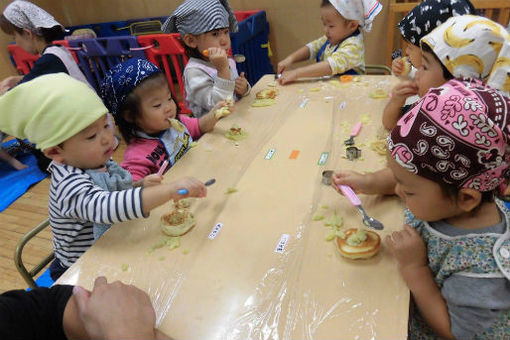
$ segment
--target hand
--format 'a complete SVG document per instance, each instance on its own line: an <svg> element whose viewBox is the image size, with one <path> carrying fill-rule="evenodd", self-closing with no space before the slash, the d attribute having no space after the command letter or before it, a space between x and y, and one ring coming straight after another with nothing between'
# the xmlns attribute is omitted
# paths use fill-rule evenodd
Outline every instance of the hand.
<svg viewBox="0 0 510 340"><path fill-rule="evenodd" d="M284 71L278 81L280 85L284 85L295 81L298 77L298 74L296 70L291 70L289 71Z"/></svg>
<svg viewBox="0 0 510 340"><path fill-rule="evenodd" d="M292 65L292 60L288 57L278 63L277 68L277 73L281 73L286 70L286 69Z"/></svg>
<svg viewBox="0 0 510 340"><path fill-rule="evenodd" d="M186 177L170 184L171 188L171 192L174 200L176 199L180 199L188 197L205 197L207 193L207 190L204 183L192 177ZM178 192L179 189L187 189L188 194L184 195L179 195Z"/></svg>
<svg viewBox="0 0 510 340"><path fill-rule="evenodd" d="M79 286L75 286L73 290L73 294L76 301L79 316L83 323L88 334L91 339L154 339L156 336L154 327L156 319L155 311L147 294L143 291L131 285L126 285L118 281L108 284L105 277L99 277L95 280L93 290L90 292Z"/></svg>
<svg viewBox="0 0 510 340"><path fill-rule="evenodd" d="M404 63L402 58L397 58L392 61L392 65L391 70L392 68L392 73L396 76L401 76L404 70Z"/></svg>
<svg viewBox="0 0 510 340"><path fill-rule="evenodd" d="M412 271L418 268L427 267L427 253L425 245L418 232L413 228L408 225L404 225L404 230L394 232L390 235L386 236L385 241L386 244L396 259L400 269L403 274L407 271Z"/></svg>
<svg viewBox="0 0 510 340"><path fill-rule="evenodd" d="M0 94L3 94L13 87L15 86L21 81L22 77L23 76L11 76L6 78L0 82Z"/></svg>
<svg viewBox="0 0 510 340"><path fill-rule="evenodd" d="M397 84L392 90L392 95L391 100L392 100L399 103L398 104L402 106L405 102L406 99L411 96L418 94L418 87L415 81L410 80L406 80Z"/></svg>
<svg viewBox="0 0 510 340"><path fill-rule="evenodd" d="M163 176L156 174L152 174L143 178L143 182L142 186L144 187L148 187L157 185L161 184L163 177Z"/></svg>
<svg viewBox="0 0 510 340"><path fill-rule="evenodd" d="M223 48L212 47L208 49L209 59L209 60L218 71L219 72L227 70L229 70L229 66L228 57L226 52Z"/></svg>
<svg viewBox="0 0 510 340"><path fill-rule="evenodd" d="M243 71L240 76L241 77L236 78L235 83L235 88L234 90L237 95L242 96L248 91L248 82L246 78L245 79L245 74Z"/></svg>
<svg viewBox="0 0 510 340"><path fill-rule="evenodd" d="M370 181L368 175L361 174L357 172L351 171L339 171L341 172L334 173L332 177L332 185L338 193L342 193L338 186L341 185L345 185L349 186L357 193L370 194Z"/></svg>

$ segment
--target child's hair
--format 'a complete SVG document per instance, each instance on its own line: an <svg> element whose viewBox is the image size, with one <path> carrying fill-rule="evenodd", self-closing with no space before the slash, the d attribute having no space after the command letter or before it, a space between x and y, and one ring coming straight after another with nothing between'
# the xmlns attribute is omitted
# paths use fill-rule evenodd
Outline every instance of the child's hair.
<svg viewBox="0 0 510 340"><path fill-rule="evenodd" d="M422 50L426 52L431 53L436 61L440 64L443 72L443 77L447 80L453 79L455 78L446 67L443 63L436 55L432 49L426 44L422 44Z"/></svg>
<svg viewBox="0 0 510 340"><path fill-rule="evenodd" d="M454 201L456 201L458 194L460 191L460 189L452 185L447 184L443 182L435 182L438 183L444 196L449 198ZM481 192L481 199L480 204L474 209L478 209L481 205L483 203L489 202L493 202L495 197L497 196L499 197L495 191L491 191L487 192Z"/></svg>
<svg viewBox="0 0 510 340"><path fill-rule="evenodd" d="M63 38L64 32L61 26L54 26L50 28L39 28L39 32L32 32L35 34L43 38L47 44L51 43L55 40L59 40ZM16 31L19 35L23 34L23 29L18 27L13 24L2 14L0 17L0 28L4 33L8 35L13 35Z"/></svg>
<svg viewBox="0 0 510 340"><path fill-rule="evenodd" d="M141 108L141 102L140 91L148 91L159 88L164 86L169 87L164 73L158 72L149 76L140 82L126 97L123 103L120 107L116 118L116 122L120 132L126 143L129 143L135 136L136 131L140 130L136 123L136 118L142 115ZM176 120L180 112L179 106L176 102Z"/></svg>
<svg viewBox="0 0 510 340"><path fill-rule="evenodd" d="M333 6L330 2L329 0L322 0L321 4L321 8L324 7L329 6L327 5L332 6Z"/></svg>

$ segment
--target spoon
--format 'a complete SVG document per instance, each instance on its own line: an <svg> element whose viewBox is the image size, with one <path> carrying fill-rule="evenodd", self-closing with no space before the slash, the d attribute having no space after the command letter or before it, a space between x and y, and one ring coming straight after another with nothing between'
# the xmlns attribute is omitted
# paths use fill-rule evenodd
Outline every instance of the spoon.
<svg viewBox="0 0 510 340"><path fill-rule="evenodd" d="M384 229L384 225L377 220L369 216L363 208L361 204L361 200L359 198L352 189L351 187L344 185L339 185L338 187L354 206L356 206L362 215L363 217L363 223L367 226L377 230L381 230Z"/></svg>
<svg viewBox="0 0 510 340"><path fill-rule="evenodd" d="M214 178L209 180L204 183L205 186L209 186L215 183L217 181ZM178 192L179 195L185 195L189 193L187 189L183 188L181 189L179 189Z"/></svg>
<svg viewBox="0 0 510 340"><path fill-rule="evenodd" d="M243 54L235 54L233 55L233 59L234 59L236 63L240 63L245 62L246 58Z"/></svg>

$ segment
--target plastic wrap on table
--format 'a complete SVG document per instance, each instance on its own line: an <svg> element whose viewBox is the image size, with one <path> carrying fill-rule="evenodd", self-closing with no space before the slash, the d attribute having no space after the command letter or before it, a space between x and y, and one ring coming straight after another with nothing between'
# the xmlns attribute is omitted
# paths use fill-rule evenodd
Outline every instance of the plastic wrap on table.
<svg viewBox="0 0 510 340"><path fill-rule="evenodd" d="M172 250L165 246L148 252L155 243L165 237L159 227L159 217L171 209L171 202L155 209L147 219L114 225L59 281L63 283L79 283L90 289L96 276L102 275L136 285L149 293L155 307L158 328L173 338L203 339L406 339L409 293L398 273L396 264L383 245L376 257L366 260L349 260L339 256L334 243L325 239L330 229L323 224L336 214L343 219L343 228L363 227L358 211L332 188L321 183L323 169L351 169L371 171L384 167L384 156L371 149L370 142L381 137L380 116L384 102L368 99L370 90L390 85L379 80L392 78L367 78L340 89L327 81L316 83L300 83L280 88L274 107L251 108L250 103L258 91L273 81L266 76L236 108L236 112L220 121L213 132L202 137L198 146L190 150L165 176L165 182L188 174L203 180L215 178L216 184L208 188L208 198L194 200L190 208L197 220L197 225L180 239L180 247ZM371 197L360 195L364 208L387 227L379 233L382 238L402 226L402 209L396 198ZM349 161L342 157L345 153L343 141L347 138L352 126L364 117L365 123L355 142L363 151L363 160ZM249 137L238 142L225 139L224 134L235 123L248 131ZM304 97L310 99L304 108L299 107ZM313 217L318 211L325 217L321 220ZM228 187L238 190L226 195ZM298 151L296 158L288 157ZM320 91L309 91L318 86Z"/></svg>

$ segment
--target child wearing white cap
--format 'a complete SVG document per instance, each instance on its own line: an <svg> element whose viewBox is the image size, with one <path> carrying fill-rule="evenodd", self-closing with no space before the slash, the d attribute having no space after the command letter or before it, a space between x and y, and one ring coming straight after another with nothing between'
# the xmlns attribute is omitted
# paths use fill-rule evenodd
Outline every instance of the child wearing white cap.
<svg viewBox="0 0 510 340"><path fill-rule="evenodd" d="M94 243L93 230L93 223L111 224L147 216L152 209L172 199L179 199L187 196L202 197L206 195L206 189L203 183L193 178L185 178L169 184L159 184L114 191L107 191L96 184L86 170L95 169L109 171L108 163L113 152L113 134L107 123L107 109L93 90L86 85L62 73L42 76L16 87L0 97L0 130L19 138L28 138L49 158L53 160L49 167L51 178L49 206L50 223L53 237L55 260L50 267L50 275L55 280L85 252ZM179 188L188 189L189 195L178 195Z"/></svg>
<svg viewBox="0 0 510 340"><path fill-rule="evenodd" d="M364 72L364 52L363 35L360 29L367 32L371 30L372 22L383 6L376 0L360 0L356 1L340 0L323 0L321 6L321 19L326 34L318 39L307 44L294 52L278 64L277 71L281 76L278 81L283 85L290 83L301 77L315 77L339 74L356 74L360 71ZM318 63L290 70L289 67L293 64L307 59L314 60Z"/></svg>

